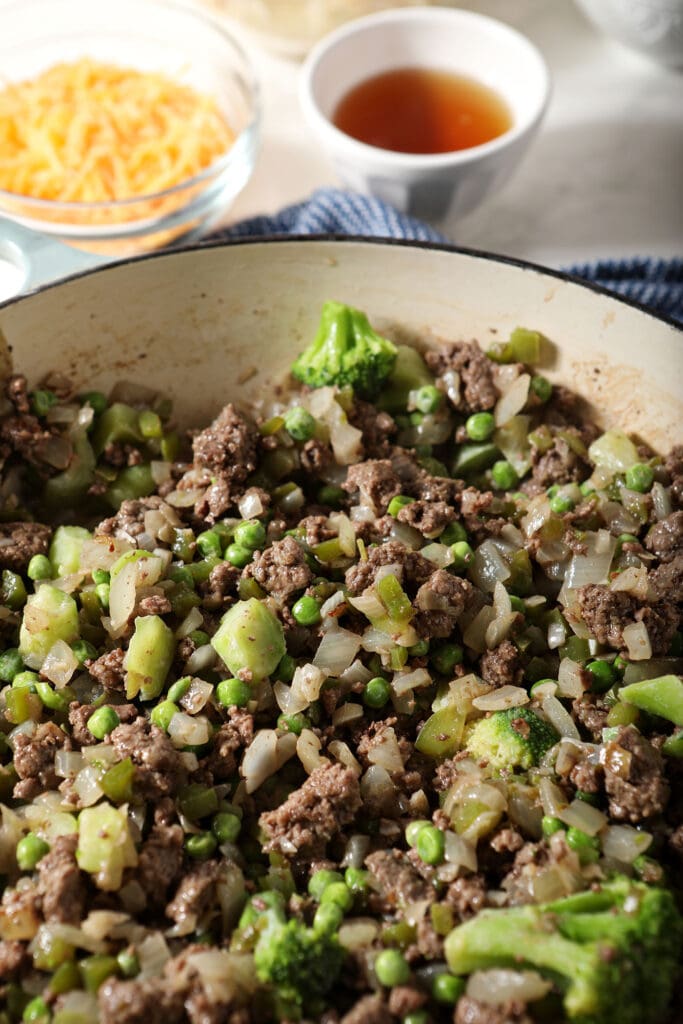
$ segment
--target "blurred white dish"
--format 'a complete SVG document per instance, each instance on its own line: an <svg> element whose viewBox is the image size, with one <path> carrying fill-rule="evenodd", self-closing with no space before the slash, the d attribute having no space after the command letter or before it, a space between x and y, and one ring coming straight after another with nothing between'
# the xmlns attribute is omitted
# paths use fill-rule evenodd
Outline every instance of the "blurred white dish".
<svg viewBox="0 0 683 1024"><path fill-rule="evenodd" d="M352 188L381 197L403 211L436 221L449 214L462 215L472 210L509 178L538 128L547 105L550 91L549 71L541 54L524 36L501 22L466 10L424 7L389 11L359 19L332 32L317 44L303 64L300 81L300 98L305 115L342 179ZM508 104L512 117L512 128L488 143L449 153L415 154L392 151L365 144L337 129L332 120L337 105L349 90L375 74L408 67L437 69L472 78L493 90Z"/></svg>
<svg viewBox="0 0 683 1024"><path fill-rule="evenodd" d="M624 44L666 65L677 67L683 66L683 0L576 0L577 5L588 18L605 33L612 36Z"/></svg>

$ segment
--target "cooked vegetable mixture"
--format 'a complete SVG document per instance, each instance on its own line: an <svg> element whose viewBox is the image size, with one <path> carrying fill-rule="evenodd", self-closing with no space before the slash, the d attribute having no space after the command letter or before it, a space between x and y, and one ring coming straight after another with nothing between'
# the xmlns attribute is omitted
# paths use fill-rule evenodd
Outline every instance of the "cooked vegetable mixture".
<svg viewBox="0 0 683 1024"><path fill-rule="evenodd" d="M683 446L662 457L616 428L604 432L586 419L576 396L534 371L550 342L523 328L485 354L474 341L447 342L422 354L381 337L358 310L328 302L316 337L292 367L292 388L257 410L227 405L209 426L187 438L173 429L169 400L135 383L79 395L56 373L31 390L19 374L5 382L0 418L0 801L0 1024L260 1024L307 1021L329 1024L662 1024L681 1020L683 837L683 638L679 630L683 525Z"/></svg>

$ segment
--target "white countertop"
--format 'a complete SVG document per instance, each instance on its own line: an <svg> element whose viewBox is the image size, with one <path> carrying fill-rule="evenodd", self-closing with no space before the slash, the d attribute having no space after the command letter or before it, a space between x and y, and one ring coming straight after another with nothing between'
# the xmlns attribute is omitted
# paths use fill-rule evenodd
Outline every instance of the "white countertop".
<svg viewBox="0 0 683 1024"><path fill-rule="evenodd" d="M467 0L458 4L507 21L531 38L545 55L553 78L553 97L542 128L513 177L499 193L458 223L448 221L434 225L459 244L557 266L596 258L640 256L671 257L683 254L683 74L653 63L597 33L569 0ZM341 184L304 123L295 93L299 64L266 52L243 34L261 80L264 106L262 148L254 176L227 216L228 223L256 214L268 213L306 197L318 186Z"/></svg>

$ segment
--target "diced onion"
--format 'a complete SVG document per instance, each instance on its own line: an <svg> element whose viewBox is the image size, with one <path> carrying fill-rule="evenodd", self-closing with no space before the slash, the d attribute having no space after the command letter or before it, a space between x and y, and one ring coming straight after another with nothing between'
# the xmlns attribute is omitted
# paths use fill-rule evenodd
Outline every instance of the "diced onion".
<svg viewBox="0 0 683 1024"><path fill-rule="evenodd" d="M79 665L78 660L69 644L57 639L50 649L41 668L41 674L54 683L56 689L61 689L68 684Z"/></svg>
<svg viewBox="0 0 683 1024"><path fill-rule="evenodd" d="M504 968L492 968L492 969L476 971L468 978L466 993L468 997L488 1005L498 1006L513 1000L528 1003L544 998L552 987L552 982L544 978L538 972L525 970L521 971Z"/></svg>
<svg viewBox="0 0 683 1024"><path fill-rule="evenodd" d="M203 645L195 650L188 659L185 666L185 670L190 674L198 674L204 672L215 664L217 657L216 652L210 643Z"/></svg>
<svg viewBox="0 0 683 1024"><path fill-rule="evenodd" d="M476 586L488 594L493 592L497 581L503 583L511 577L511 571L509 565L492 539L488 538L476 549L470 572L471 577Z"/></svg>
<svg viewBox="0 0 683 1024"><path fill-rule="evenodd" d="M329 518L330 524L336 529L341 550L344 555L348 557L354 557L356 553L356 537L355 530L351 521L345 513L333 513Z"/></svg>
<svg viewBox="0 0 683 1024"><path fill-rule="evenodd" d="M308 703L301 693L293 693L292 688L288 686L281 681L276 681L273 687L273 694L278 705L282 713L287 716L299 713L308 707Z"/></svg>
<svg viewBox="0 0 683 1024"><path fill-rule="evenodd" d="M56 775L61 778L68 778L77 774L84 767L84 760L82 755L78 752L59 749L55 754L54 762Z"/></svg>
<svg viewBox="0 0 683 1024"><path fill-rule="evenodd" d="M208 720L203 717L193 717L183 712L176 712L171 719L168 728L168 734L176 747L195 746L201 746L209 741L211 731Z"/></svg>
<svg viewBox="0 0 683 1024"><path fill-rule="evenodd" d="M495 610L490 606L484 605L465 629L463 635L463 639L466 645L471 648L477 653L482 654L486 649L486 632L489 626L495 617Z"/></svg>
<svg viewBox="0 0 683 1024"><path fill-rule="evenodd" d="M343 948L351 951L371 946L379 934L380 927L379 922L372 918L349 918L341 925L338 932L338 941Z"/></svg>
<svg viewBox="0 0 683 1024"><path fill-rule="evenodd" d="M318 699L321 688L325 680L325 673L318 667L312 664L307 664L296 668L292 681L291 690L293 701L297 704L304 700L303 708Z"/></svg>
<svg viewBox="0 0 683 1024"><path fill-rule="evenodd" d="M364 708L359 704L351 701L347 701L335 710L332 716L332 724L335 728L339 728L364 716Z"/></svg>
<svg viewBox="0 0 683 1024"><path fill-rule="evenodd" d="M420 554L439 568L443 569L452 564L454 560L454 556L450 546L435 542L424 547L420 550Z"/></svg>
<svg viewBox="0 0 683 1024"><path fill-rule="evenodd" d="M603 812L584 801L575 798L570 804L558 812L557 817L568 826L577 828L591 836L597 835L605 826L607 822L607 817Z"/></svg>
<svg viewBox="0 0 683 1024"><path fill-rule="evenodd" d="M652 649L650 640L646 625L643 621L630 624L624 628L622 633L623 641L627 649L629 659L636 661L643 661L652 657Z"/></svg>
<svg viewBox="0 0 683 1024"><path fill-rule="evenodd" d="M371 653L390 654L395 646L394 639L388 634L371 626L364 631L362 638L362 648L366 651Z"/></svg>
<svg viewBox="0 0 683 1024"><path fill-rule="evenodd" d="M333 614L337 608L346 603L346 597L342 589L334 592L322 605L320 609L320 613L323 620L328 620L324 625L326 626L331 623L336 623L336 618Z"/></svg>
<svg viewBox="0 0 683 1024"><path fill-rule="evenodd" d="M627 864L631 864L639 856L648 850L652 842L653 838L650 833L638 830L628 825L608 825L601 836L601 843L603 855L608 858Z"/></svg>
<svg viewBox="0 0 683 1024"><path fill-rule="evenodd" d="M247 793L252 793L269 777L277 771L277 732L272 729L262 729L256 733L251 743L244 753L240 770L245 780Z"/></svg>
<svg viewBox="0 0 683 1024"><path fill-rule="evenodd" d="M264 508L261 496L257 488L250 488L238 499L238 510L242 519L247 520L256 518L264 512Z"/></svg>
<svg viewBox="0 0 683 1024"><path fill-rule="evenodd" d="M190 508L205 494L205 488L195 488L179 489L171 491L166 497L167 503L175 508Z"/></svg>
<svg viewBox="0 0 683 1024"><path fill-rule="evenodd" d="M567 801L561 789L549 778L545 776L540 779L539 786L539 795L545 815L552 817L558 817L567 805Z"/></svg>
<svg viewBox="0 0 683 1024"><path fill-rule="evenodd" d="M391 774L401 772L404 765L395 731L392 727L386 727L373 738L368 747L367 757L370 762L383 768Z"/></svg>
<svg viewBox="0 0 683 1024"><path fill-rule="evenodd" d="M122 628L133 613L136 601L137 563L131 560L116 575L112 581L110 587L109 608L111 624L111 629L115 632Z"/></svg>
<svg viewBox="0 0 683 1024"><path fill-rule="evenodd" d="M448 830L445 834L444 856L446 861L451 864L461 867L473 872L477 871L478 864L476 850L473 844L455 832Z"/></svg>
<svg viewBox="0 0 683 1024"><path fill-rule="evenodd" d="M362 774L362 767L352 752L349 746L345 742L338 740L333 740L328 745L327 749L339 762L350 768L359 776Z"/></svg>
<svg viewBox="0 0 683 1024"><path fill-rule="evenodd" d="M150 470L154 483L158 486L171 479L171 471L172 465L170 462L162 460L152 460L150 463Z"/></svg>
<svg viewBox="0 0 683 1024"><path fill-rule="evenodd" d="M340 628L325 633L313 659L313 665L326 675L335 678L341 675L353 662L361 646L361 637L357 634L347 630Z"/></svg>
<svg viewBox="0 0 683 1024"><path fill-rule="evenodd" d="M500 427L507 423L512 417L522 410L527 401L531 377L527 374L523 373L516 378L498 401L495 407L494 414L496 427Z"/></svg>
<svg viewBox="0 0 683 1024"><path fill-rule="evenodd" d="M617 575L610 583L610 589L613 591L621 591L629 593L641 601L647 601L649 589L647 569L642 564L638 566L629 566Z"/></svg>
<svg viewBox="0 0 683 1024"><path fill-rule="evenodd" d="M393 691L398 697L408 692L421 687L430 685L432 680L428 671L424 668L419 668L408 672L396 672L392 680L391 687Z"/></svg>
<svg viewBox="0 0 683 1024"><path fill-rule="evenodd" d="M585 542L587 550L585 555L574 554L571 559L565 575L565 587L569 589L577 589L587 584L599 584L607 582L609 572L616 547L617 540L607 530L600 530L595 533L586 533Z"/></svg>
<svg viewBox="0 0 683 1024"><path fill-rule="evenodd" d="M97 802L103 794L99 781L101 775L101 771L93 765L87 765L78 772L73 784L75 792L78 794L80 806L85 807L91 806Z"/></svg>
<svg viewBox="0 0 683 1024"><path fill-rule="evenodd" d="M547 629L547 642L549 650L554 650L565 644L567 637L567 630L564 622L550 622Z"/></svg>
<svg viewBox="0 0 683 1024"><path fill-rule="evenodd" d="M85 540L80 550L80 568L84 571L89 572L95 569L109 570L114 563L127 551L132 550L132 545L126 540L105 536L99 536L89 540Z"/></svg>
<svg viewBox="0 0 683 1024"><path fill-rule="evenodd" d="M497 711L517 707L521 707L529 703L529 693L524 688L511 685L504 685L480 696L475 697L472 702L473 706L482 711Z"/></svg>
<svg viewBox="0 0 683 1024"><path fill-rule="evenodd" d="M175 634L177 638L182 638L199 629L203 626L204 622L203 615L198 607L193 607L178 627Z"/></svg>
<svg viewBox="0 0 683 1024"><path fill-rule="evenodd" d="M653 509L658 522L666 518L672 513L672 506L670 489L665 487L657 480L651 488L650 495L652 499Z"/></svg>
<svg viewBox="0 0 683 1024"><path fill-rule="evenodd" d="M360 785L363 802L370 800L381 805L394 799L396 791L388 771L379 765L370 765L361 779Z"/></svg>
<svg viewBox="0 0 683 1024"><path fill-rule="evenodd" d="M563 658L559 666L557 692L560 697L576 698L582 696L586 688L583 681L583 673L582 666L578 663L569 658Z"/></svg>
<svg viewBox="0 0 683 1024"><path fill-rule="evenodd" d="M196 715L207 703L213 692L213 687L210 683L198 678L193 678L187 691L180 700L180 704L187 713L191 715Z"/></svg>
<svg viewBox="0 0 683 1024"><path fill-rule="evenodd" d="M148 978L160 976L166 963L170 958L170 951L162 932L149 932L137 946L136 950L140 967L138 978Z"/></svg>
<svg viewBox="0 0 683 1024"><path fill-rule="evenodd" d="M326 758L321 757L320 753L321 745L320 739L309 729L303 729L297 740L296 748L296 752L304 768L309 775L319 767L328 762Z"/></svg>
<svg viewBox="0 0 683 1024"><path fill-rule="evenodd" d="M502 615L499 615L490 622L486 629L485 636L484 636L486 647L490 650L500 645L506 638L517 621L518 612L510 612Z"/></svg>
<svg viewBox="0 0 683 1024"><path fill-rule="evenodd" d="M581 739L576 725L570 714L555 696L547 696L542 702L542 708L543 712L550 723L558 732L562 736L568 736L575 739Z"/></svg>
<svg viewBox="0 0 683 1024"><path fill-rule="evenodd" d="M297 747L297 738L295 734L287 731L284 735L278 737L276 749L276 753L277 771L290 759L295 755Z"/></svg>

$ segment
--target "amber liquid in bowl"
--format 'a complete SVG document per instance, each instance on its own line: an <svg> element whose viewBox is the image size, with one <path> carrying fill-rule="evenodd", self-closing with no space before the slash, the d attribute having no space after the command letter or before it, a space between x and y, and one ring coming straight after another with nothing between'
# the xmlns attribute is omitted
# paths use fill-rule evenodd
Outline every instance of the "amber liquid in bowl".
<svg viewBox="0 0 683 1024"><path fill-rule="evenodd" d="M383 149L411 154L434 154L452 152L482 145L505 133L512 127L512 115L505 101L492 89L473 79L444 71L424 68L400 68L370 77L351 89L341 100L334 111L332 119L337 128L361 142Z"/></svg>

